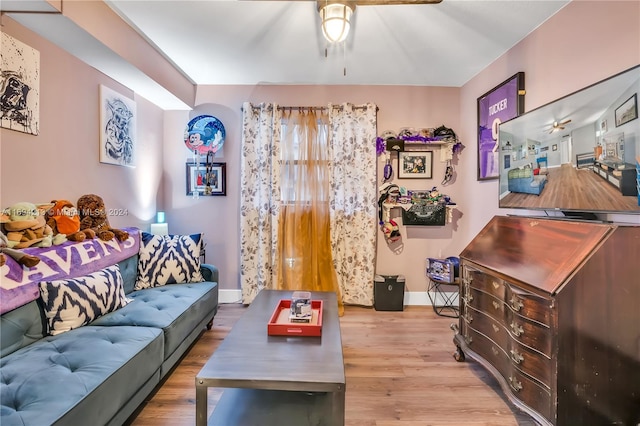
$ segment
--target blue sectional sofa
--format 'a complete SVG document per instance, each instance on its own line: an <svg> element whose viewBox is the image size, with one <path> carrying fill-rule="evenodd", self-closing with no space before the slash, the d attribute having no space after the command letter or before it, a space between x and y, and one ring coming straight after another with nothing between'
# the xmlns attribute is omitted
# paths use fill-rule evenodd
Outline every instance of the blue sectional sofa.
<svg viewBox="0 0 640 426"><path fill-rule="evenodd" d="M547 181L547 175L534 174L533 168L528 167L522 168L509 170L508 175L508 191L516 193L525 193L539 195L541 194Z"/></svg>
<svg viewBox="0 0 640 426"><path fill-rule="evenodd" d="M200 265L203 282L176 283L155 287L134 290L141 255L135 254L117 262L122 278L127 304L84 325L50 336L45 304L41 297L2 314L0 318L0 422L1 426L20 425L44 426L49 425L122 425L167 374L205 329L210 329L218 307L218 269L211 265Z"/></svg>

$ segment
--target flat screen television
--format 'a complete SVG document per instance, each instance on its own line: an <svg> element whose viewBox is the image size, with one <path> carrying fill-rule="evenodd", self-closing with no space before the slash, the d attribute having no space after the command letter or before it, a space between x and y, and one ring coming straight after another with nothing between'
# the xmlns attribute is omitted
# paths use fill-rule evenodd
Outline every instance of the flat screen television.
<svg viewBox="0 0 640 426"><path fill-rule="evenodd" d="M638 116L638 94L640 90L640 64L500 124L497 148L499 152L499 208L558 211L568 216L597 218L596 214L640 214L640 173L637 164L640 159L640 120Z"/></svg>

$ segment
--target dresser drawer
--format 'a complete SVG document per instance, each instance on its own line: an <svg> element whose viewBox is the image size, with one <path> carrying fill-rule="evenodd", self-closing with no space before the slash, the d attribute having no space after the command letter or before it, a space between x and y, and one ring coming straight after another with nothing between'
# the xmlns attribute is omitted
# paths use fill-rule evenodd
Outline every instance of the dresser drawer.
<svg viewBox="0 0 640 426"><path fill-rule="evenodd" d="M508 332L513 339L524 345L531 347L550 358L552 353L553 338L551 330L547 327L536 322L531 321L508 310L505 320Z"/></svg>
<svg viewBox="0 0 640 426"><path fill-rule="evenodd" d="M510 372L505 377L513 395L524 403L543 416L552 423L554 423L552 414L551 393L544 387L540 385L523 374L515 368L512 368Z"/></svg>
<svg viewBox="0 0 640 426"><path fill-rule="evenodd" d="M518 341L512 340L507 349L507 354L513 366L526 374L539 381L547 390L551 390L551 382L553 377L554 365L554 361L548 357L526 346L521 345Z"/></svg>
<svg viewBox="0 0 640 426"><path fill-rule="evenodd" d="M509 372L511 371L510 360L504 350L497 345L487 337L472 328L468 329L469 342L468 347L490 363L503 377L507 377Z"/></svg>
<svg viewBox="0 0 640 426"><path fill-rule="evenodd" d="M468 324L470 328L475 330L483 334L494 342L506 353L510 343L511 337L502 323L481 312L470 307L468 307L462 316L463 320Z"/></svg>
<svg viewBox="0 0 640 426"><path fill-rule="evenodd" d="M468 266L465 269L465 273L466 283L471 287L492 295L501 300L505 300L507 292L507 287L502 280Z"/></svg>
<svg viewBox="0 0 640 426"><path fill-rule="evenodd" d="M461 317L466 324L466 328L472 332L479 333L507 355L507 360L524 373L537 380L549 390L551 386L552 358L521 343L517 337L511 335L503 323L468 305ZM527 332L533 336L542 333L543 338L536 337L545 343L551 342L550 333L544 329L532 329L527 326ZM524 341L530 343L530 339ZM483 356L488 355L483 352Z"/></svg>
<svg viewBox="0 0 640 426"><path fill-rule="evenodd" d="M470 286L469 290L466 294L465 300L467 304L477 310L485 313L501 323L505 325L506 311L508 310L503 301L490 294L485 293Z"/></svg>
<svg viewBox="0 0 640 426"><path fill-rule="evenodd" d="M532 370L538 369L529 361L536 360L534 356L520 349L525 359L518 364L493 340L463 321L463 333L468 347L493 366L509 386L512 395L541 414L546 418L550 420L552 411L549 385L544 385L533 379L519 369L521 367ZM476 323L475 318L472 324ZM547 384L549 379L547 374Z"/></svg>
<svg viewBox="0 0 640 426"><path fill-rule="evenodd" d="M506 293L505 302L512 311L524 317L543 324L550 328L553 324L553 320L555 313L552 300L537 295L518 288L513 285L506 285Z"/></svg>

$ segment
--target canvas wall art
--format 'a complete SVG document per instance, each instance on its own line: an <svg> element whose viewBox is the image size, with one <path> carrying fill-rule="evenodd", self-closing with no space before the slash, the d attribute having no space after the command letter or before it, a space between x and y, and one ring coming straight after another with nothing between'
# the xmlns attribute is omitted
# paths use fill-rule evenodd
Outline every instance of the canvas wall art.
<svg viewBox="0 0 640 426"><path fill-rule="evenodd" d="M100 85L100 162L110 164L133 167L135 166L136 143L136 105L135 101L105 86Z"/></svg>
<svg viewBox="0 0 640 426"><path fill-rule="evenodd" d="M39 91L40 69L40 52L4 33L0 33L1 56L0 65L0 127L35 135L39 135Z"/></svg>

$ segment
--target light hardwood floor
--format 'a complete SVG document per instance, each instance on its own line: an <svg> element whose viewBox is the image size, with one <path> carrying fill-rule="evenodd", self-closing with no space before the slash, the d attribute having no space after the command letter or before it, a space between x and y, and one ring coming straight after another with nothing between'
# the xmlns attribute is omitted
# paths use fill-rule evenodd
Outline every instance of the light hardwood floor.
<svg viewBox="0 0 640 426"><path fill-rule="evenodd" d="M450 325L455 319L436 316L430 306L408 306L402 311L381 312L370 308L346 306L344 316L340 318L347 387L346 392L346 426L365 426L510 425L536 426L535 421L507 403L493 378L473 361L457 362L451 357L454 350ZM129 421L128 425L177 426L195 424L195 376L246 308L237 304L224 304L220 308L211 331L205 331L158 390ZM209 415L220 395L220 390L209 390Z"/></svg>
<svg viewBox="0 0 640 426"><path fill-rule="evenodd" d="M501 207L529 208L541 208L557 206L562 206L564 210L607 210L640 211L637 196L623 196L618 189L588 168L577 169L569 164L565 164L560 167L548 168L548 180L541 194L537 195L520 193L510 193L500 200Z"/></svg>

